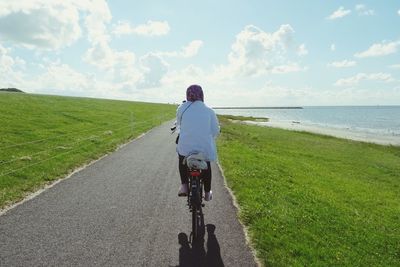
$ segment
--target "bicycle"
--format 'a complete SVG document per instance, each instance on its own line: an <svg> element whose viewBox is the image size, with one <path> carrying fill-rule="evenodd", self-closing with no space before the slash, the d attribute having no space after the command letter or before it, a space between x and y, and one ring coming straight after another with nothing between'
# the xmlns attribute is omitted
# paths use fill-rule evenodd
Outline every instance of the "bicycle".
<svg viewBox="0 0 400 267"><path fill-rule="evenodd" d="M189 190L187 198L187 203L189 210L192 214L192 232L190 236L192 241L197 240L204 231L204 217L202 209L205 205L203 203L203 189L202 170L208 169L207 163L204 158L204 154L195 152L188 156L184 159L184 163L186 163L188 167L188 180ZM177 129L175 121L173 126L170 129L172 135ZM178 143L179 134L175 142Z"/></svg>
<svg viewBox="0 0 400 267"><path fill-rule="evenodd" d="M202 209L205 206L203 202L203 186L202 171L208 168L206 162L198 154L187 156L186 161L188 167L189 189L187 200L188 206L190 211L192 215L192 231L191 236L193 241L196 241L201 235L204 230L204 217Z"/></svg>

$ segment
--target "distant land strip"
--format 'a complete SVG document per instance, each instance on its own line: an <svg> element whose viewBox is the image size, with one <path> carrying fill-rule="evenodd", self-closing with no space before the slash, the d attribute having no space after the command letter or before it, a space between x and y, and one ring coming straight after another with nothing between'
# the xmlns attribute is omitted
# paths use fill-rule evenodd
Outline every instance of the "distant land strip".
<svg viewBox="0 0 400 267"><path fill-rule="evenodd" d="M303 107L213 107L213 109L303 109Z"/></svg>
<svg viewBox="0 0 400 267"><path fill-rule="evenodd" d="M16 88L15 88L1 88L0 91L11 92L25 93L21 90Z"/></svg>

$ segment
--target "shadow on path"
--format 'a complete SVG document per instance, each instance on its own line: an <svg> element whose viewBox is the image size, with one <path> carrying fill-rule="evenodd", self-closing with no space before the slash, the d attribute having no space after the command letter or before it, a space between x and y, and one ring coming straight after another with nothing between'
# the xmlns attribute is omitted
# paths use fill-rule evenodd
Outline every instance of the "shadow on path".
<svg viewBox="0 0 400 267"><path fill-rule="evenodd" d="M224 266L223 260L222 260L220 252L220 247L217 239L215 235L215 231L216 227L212 224L206 224L207 234L206 250L204 244L204 234L195 242L191 244L189 243L188 236L184 233L178 233L178 241L180 245L179 254L179 267L190 266L216 266L220 267Z"/></svg>

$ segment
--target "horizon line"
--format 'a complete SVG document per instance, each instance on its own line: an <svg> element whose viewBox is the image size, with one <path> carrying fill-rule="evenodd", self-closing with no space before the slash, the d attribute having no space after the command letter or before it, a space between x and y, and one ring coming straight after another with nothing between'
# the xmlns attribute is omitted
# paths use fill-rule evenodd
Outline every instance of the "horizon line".
<svg viewBox="0 0 400 267"><path fill-rule="evenodd" d="M272 107L274 106L270 106L268 107L213 107L213 109L303 109L303 107L297 106L278 106Z"/></svg>

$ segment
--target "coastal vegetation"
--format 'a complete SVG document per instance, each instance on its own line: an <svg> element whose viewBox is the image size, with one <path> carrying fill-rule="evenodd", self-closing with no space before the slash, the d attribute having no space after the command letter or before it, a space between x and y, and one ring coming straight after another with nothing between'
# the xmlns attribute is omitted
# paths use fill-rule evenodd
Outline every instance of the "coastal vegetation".
<svg viewBox="0 0 400 267"><path fill-rule="evenodd" d="M235 121L245 121L262 122L268 122L268 118L261 117L245 116L239 116L227 115L223 115L223 118Z"/></svg>
<svg viewBox="0 0 400 267"><path fill-rule="evenodd" d="M219 158L227 180L228 186L232 189L240 207L240 219L246 226L258 256L266 266L398 266L400 259L400 147L376 145L303 132L297 132L280 129L241 124L232 122L231 117L219 116L223 132L218 142Z"/></svg>
<svg viewBox="0 0 400 267"><path fill-rule="evenodd" d="M19 200L28 194L40 188L45 184L65 175L80 166L116 149L119 145L132 139L165 121L174 117L176 106L172 105L84 98L37 95L0 92L0 208L4 208L8 204Z"/></svg>

